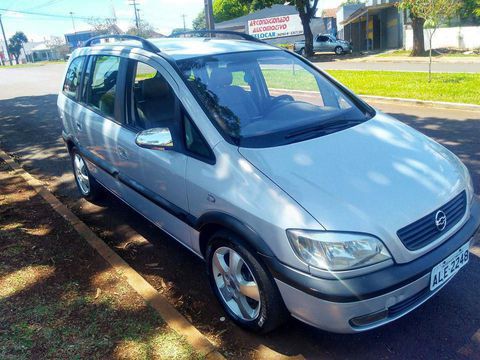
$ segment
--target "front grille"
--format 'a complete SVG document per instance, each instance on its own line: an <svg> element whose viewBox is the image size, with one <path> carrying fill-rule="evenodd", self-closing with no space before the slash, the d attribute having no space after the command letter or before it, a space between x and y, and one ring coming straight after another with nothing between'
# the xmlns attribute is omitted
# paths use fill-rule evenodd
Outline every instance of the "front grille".
<svg viewBox="0 0 480 360"><path fill-rule="evenodd" d="M464 190L461 193L443 206L413 223L397 231L398 236L407 249L412 250L416 250L421 248L436 240L443 234L456 225L464 215L466 210L466 194ZM446 227L442 230L438 230L435 219L437 212L441 210L446 214Z"/></svg>

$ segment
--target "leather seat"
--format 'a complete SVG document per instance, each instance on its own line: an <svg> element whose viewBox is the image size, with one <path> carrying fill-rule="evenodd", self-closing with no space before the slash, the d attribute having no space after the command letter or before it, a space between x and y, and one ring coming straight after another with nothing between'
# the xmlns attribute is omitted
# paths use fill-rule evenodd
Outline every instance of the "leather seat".
<svg viewBox="0 0 480 360"><path fill-rule="evenodd" d="M175 105L175 100L173 92L166 80L160 77L156 77L144 80L139 83L140 87L139 91L135 94L138 116L140 125L146 129L156 127L170 127L174 121Z"/></svg>
<svg viewBox="0 0 480 360"><path fill-rule="evenodd" d="M229 108L240 120L243 126L248 123L255 117L259 115L258 109L255 103L251 98L250 94L240 86L232 85L233 77L232 73L227 68L219 68L212 70L208 84L208 87L218 98L219 105Z"/></svg>

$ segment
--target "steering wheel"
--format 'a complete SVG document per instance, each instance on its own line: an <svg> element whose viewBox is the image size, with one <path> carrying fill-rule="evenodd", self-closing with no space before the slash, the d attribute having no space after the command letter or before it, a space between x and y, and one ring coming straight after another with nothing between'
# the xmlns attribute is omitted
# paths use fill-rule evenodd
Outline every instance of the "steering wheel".
<svg viewBox="0 0 480 360"><path fill-rule="evenodd" d="M269 109L269 113L270 112L279 107L286 104L287 100L289 102L295 101L295 100L292 96L287 94L283 94L272 99L271 102Z"/></svg>
<svg viewBox="0 0 480 360"><path fill-rule="evenodd" d="M272 102L283 101L293 101L295 100L292 96L287 94L283 94L283 95L278 96L273 99L272 98Z"/></svg>

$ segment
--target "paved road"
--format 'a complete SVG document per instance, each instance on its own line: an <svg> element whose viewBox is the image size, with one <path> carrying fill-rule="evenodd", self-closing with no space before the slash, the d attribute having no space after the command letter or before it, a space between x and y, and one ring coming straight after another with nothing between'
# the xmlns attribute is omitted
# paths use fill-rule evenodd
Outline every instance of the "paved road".
<svg viewBox="0 0 480 360"><path fill-rule="evenodd" d="M423 62L401 62L397 61L387 62L372 62L335 60L331 61L328 57L319 61L317 59L313 62L319 67L325 70L373 70L394 71L417 72L424 72L428 71L428 63ZM432 72L471 73L480 73L480 62L470 63L438 63L436 62L432 64Z"/></svg>
<svg viewBox="0 0 480 360"><path fill-rule="evenodd" d="M267 354L265 346L283 355L301 355L313 359L444 359L461 358L480 359L480 289L476 286L480 281L480 247L476 246L469 267L457 275L446 288L422 307L396 322L370 332L354 335L336 335L317 330L293 320L280 330L266 336L258 336L245 333L229 322L219 320L224 315L209 290L202 262L121 203L112 197L94 205L78 199L70 169L69 160L60 137L60 128L55 106L55 92L60 81L59 67L19 69L15 76L0 70L0 82L8 76L10 90L0 85L0 147L16 156L29 171L47 183L50 189L116 250L154 286L167 296L183 314L217 343L227 356L234 358L260 358ZM459 155L471 170L477 192L480 192L480 114L469 111L457 111L375 103L377 107L393 115L439 141ZM151 263L159 263L152 268Z"/></svg>

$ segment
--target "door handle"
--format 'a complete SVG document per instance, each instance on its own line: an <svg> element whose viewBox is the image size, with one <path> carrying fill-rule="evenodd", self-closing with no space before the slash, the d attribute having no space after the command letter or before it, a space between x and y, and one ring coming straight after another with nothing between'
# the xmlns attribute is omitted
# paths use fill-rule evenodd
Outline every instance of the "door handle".
<svg viewBox="0 0 480 360"><path fill-rule="evenodd" d="M128 155L127 151L123 148L121 147L117 147L117 151L120 158L127 160L128 159Z"/></svg>
<svg viewBox="0 0 480 360"><path fill-rule="evenodd" d="M80 122L77 121L76 124L77 129L81 131L82 130L82 126Z"/></svg>

